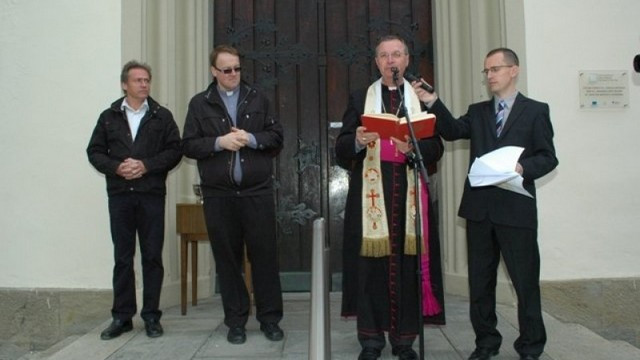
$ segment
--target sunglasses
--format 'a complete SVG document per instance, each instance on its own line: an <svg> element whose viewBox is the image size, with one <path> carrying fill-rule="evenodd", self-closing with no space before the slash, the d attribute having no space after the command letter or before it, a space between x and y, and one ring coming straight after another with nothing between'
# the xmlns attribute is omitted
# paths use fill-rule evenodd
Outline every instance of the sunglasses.
<svg viewBox="0 0 640 360"><path fill-rule="evenodd" d="M233 72L238 73L241 71L241 67L240 66L232 68L220 69L214 66L214 68L223 73L227 75L231 74Z"/></svg>

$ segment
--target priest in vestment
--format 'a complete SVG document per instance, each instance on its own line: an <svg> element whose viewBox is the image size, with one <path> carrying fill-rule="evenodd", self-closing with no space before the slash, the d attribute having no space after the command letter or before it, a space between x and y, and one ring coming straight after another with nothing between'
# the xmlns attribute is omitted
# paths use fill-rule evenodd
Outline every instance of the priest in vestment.
<svg viewBox="0 0 640 360"><path fill-rule="evenodd" d="M359 359L378 359L386 343L386 331L393 354L402 359L417 359L417 354L412 348L418 333L419 313L426 324L444 324L444 300L436 210L432 203L427 184L421 180L416 202L412 159L413 150L408 139L381 139L378 134L363 127L360 118L363 113L391 113L399 117L405 116L405 105L411 115L424 110L424 105L419 101L411 84L402 77L409 63L408 49L404 40L396 36L384 36L377 44L375 61L382 76L367 89L352 94L343 119L342 130L336 141L337 163L351 173L345 212L343 250L343 289L342 316L357 316L357 335L362 348ZM444 144L436 135L418 142L425 165L433 167L442 156ZM421 246L416 245L414 213L420 211L422 218L421 228L423 233ZM418 260L422 266L422 281L419 285L417 274ZM394 83L393 70L397 71L400 84ZM418 291L421 291L422 301L420 305ZM422 255L416 254L420 246Z"/></svg>

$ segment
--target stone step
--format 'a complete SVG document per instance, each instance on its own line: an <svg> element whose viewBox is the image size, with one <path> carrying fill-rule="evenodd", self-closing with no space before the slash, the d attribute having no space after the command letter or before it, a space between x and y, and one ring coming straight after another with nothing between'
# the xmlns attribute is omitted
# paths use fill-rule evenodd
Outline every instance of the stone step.
<svg viewBox="0 0 640 360"><path fill-rule="evenodd" d="M82 335L72 335L63 339L45 350L36 352L29 352L18 358L18 360L34 360L47 359L56 353L77 341Z"/></svg>
<svg viewBox="0 0 640 360"><path fill-rule="evenodd" d="M612 341L608 340L579 324L569 323L565 323L548 314L543 313L548 340L545 349L545 356L551 359L559 360L640 360L640 349L639 349L624 341ZM504 318L517 328L517 312L514 306L499 305L498 310Z"/></svg>
<svg viewBox="0 0 640 360"><path fill-rule="evenodd" d="M231 345L226 342L226 327L222 321L222 311L219 298L204 300L196 307L190 307L186 316L181 316L179 307L167 308L162 319L166 335L157 339L148 339L144 333L143 324L138 318L134 319L134 330L110 341L100 341L99 334L109 324L110 319L88 333L74 339L68 338L44 352L21 358L21 360L102 360L109 359L132 360L145 359L166 360L253 359L269 360L276 359L302 359L308 357L309 295L305 294L289 295L285 296L285 317L281 324L285 332L285 340L280 342L270 342L259 332L259 324L252 318L247 325L248 340L243 346ZM544 317L547 330L548 342L541 360L636 360L640 359L640 349L621 341L609 341L580 325L565 323L545 313ZM425 327L425 358L431 360L465 360L474 349L474 336L469 320L467 299L447 295L447 325L441 327L431 326ZM340 318L340 295L331 293L331 347L333 360L356 359L360 349L355 332L356 320ZM498 327L504 338L500 354L492 360L515 360L519 357L512 345L518 335L516 310L514 305L498 305ZM396 360L387 345L382 354L381 360ZM418 346L417 340L414 349Z"/></svg>

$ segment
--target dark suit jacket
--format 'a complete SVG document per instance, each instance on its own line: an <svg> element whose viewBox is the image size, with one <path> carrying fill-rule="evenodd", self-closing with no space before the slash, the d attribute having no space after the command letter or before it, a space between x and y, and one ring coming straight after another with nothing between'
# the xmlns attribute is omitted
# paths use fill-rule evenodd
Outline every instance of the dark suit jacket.
<svg viewBox="0 0 640 360"><path fill-rule="evenodd" d="M477 157L504 146L516 146L525 147L519 161L524 170L524 188L532 194L532 198L493 186L481 187L471 187L467 178L458 215L474 222L489 218L492 223L537 229L537 214L535 180L552 171L558 164L553 143L553 130L550 118L548 105L518 94L512 108L500 137L496 136L493 100L477 103L470 105L465 115L455 119L443 103L438 99L429 110L437 116L436 129L445 140L470 139L470 166Z"/></svg>

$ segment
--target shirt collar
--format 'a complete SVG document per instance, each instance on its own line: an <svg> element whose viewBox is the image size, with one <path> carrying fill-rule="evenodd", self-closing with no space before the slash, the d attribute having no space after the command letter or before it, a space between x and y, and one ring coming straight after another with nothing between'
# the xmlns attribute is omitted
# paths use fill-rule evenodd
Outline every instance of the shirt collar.
<svg viewBox="0 0 640 360"><path fill-rule="evenodd" d="M515 93L502 99L501 99L496 96L494 98L494 109L497 113L498 106L498 103L502 100L504 101L507 109L511 109L519 92L517 90Z"/></svg>
<svg viewBox="0 0 640 360"><path fill-rule="evenodd" d="M128 104L126 96L122 103L120 108L124 111L127 110L133 112L146 112L149 108L148 102L146 98L143 103L139 109L137 110L134 109Z"/></svg>
<svg viewBox="0 0 640 360"><path fill-rule="evenodd" d="M235 89L231 90L226 90L222 89L218 86L216 87L221 97L231 97L237 95L239 92L240 86L237 86Z"/></svg>

